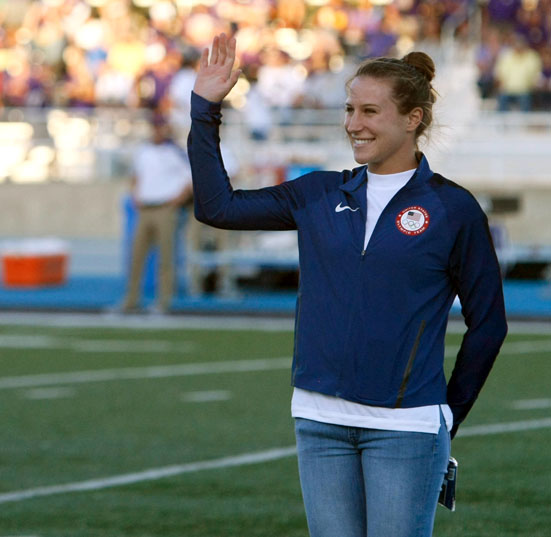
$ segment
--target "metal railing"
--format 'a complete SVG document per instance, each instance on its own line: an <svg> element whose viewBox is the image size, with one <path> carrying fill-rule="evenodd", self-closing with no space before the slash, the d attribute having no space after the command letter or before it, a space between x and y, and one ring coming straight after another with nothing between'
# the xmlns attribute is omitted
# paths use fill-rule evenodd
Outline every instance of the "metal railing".
<svg viewBox="0 0 551 537"><path fill-rule="evenodd" d="M148 111L132 109L98 109L90 110L21 108L0 110L0 180L11 180L15 182L50 181L108 181L129 176L132 151L137 144L148 136ZM221 139L233 152L242 165L276 162L281 166L300 163L336 168L353 163L342 125L343 114L340 109L313 110L309 109L272 110L272 125L265 140L255 140L250 136L244 116L240 111L225 108ZM482 156L505 159L514 154L519 158L548 157L551 141L551 113L538 112L528 113L511 112L503 113L481 110L476 119L463 124L455 123L444 128L444 137L449 143L442 145L436 144L436 151L461 154L461 158ZM17 130L16 125L31 127Z"/></svg>

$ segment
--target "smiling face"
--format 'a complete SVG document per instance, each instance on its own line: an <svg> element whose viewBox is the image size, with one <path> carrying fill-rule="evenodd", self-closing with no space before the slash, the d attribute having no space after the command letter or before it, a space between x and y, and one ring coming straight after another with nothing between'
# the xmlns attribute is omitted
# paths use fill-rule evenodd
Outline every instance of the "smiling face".
<svg viewBox="0 0 551 537"><path fill-rule="evenodd" d="M344 126L350 141L356 162L368 165L371 172L381 174L396 173L417 167L417 161L415 157L416 145L415 131L422 119L422 112L420 108L416 108L407 114L400 114L396 105L392 98L392 87L387 80L367 76L361 76L353 79L348 86L348 96L345 106L345 119Z"/></svg>

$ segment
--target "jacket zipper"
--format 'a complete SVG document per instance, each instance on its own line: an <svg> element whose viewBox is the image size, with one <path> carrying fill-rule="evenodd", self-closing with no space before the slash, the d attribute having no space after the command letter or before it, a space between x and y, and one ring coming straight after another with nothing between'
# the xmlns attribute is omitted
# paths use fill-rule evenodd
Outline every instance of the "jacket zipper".
<svg viewBox="0 0 551 537"><path fill-rule="evenodd" d="M422 335L424 331L427 322L423 320L419 328L415 341L411 350L403 377L402 382L399 389L398 394L395 405L395 408L400 408L403 402L404 397L411 373Z"/></svg>
<svg viewBox="0 0 551 537"><path fill-rule="evenodd" d="M360 258L362 261L365 257L367 249L375 232L379 226L384 214L388 211L388 207L392 204L397 197L411 182L413 178L417 175L417 170L404 186L397 191L394 195L388 202L381 212L373 230L371 237L367 244L365 244L365 230L364 233L364 246L361 252ZM367 204L366 209L367 211Z"/></svg>

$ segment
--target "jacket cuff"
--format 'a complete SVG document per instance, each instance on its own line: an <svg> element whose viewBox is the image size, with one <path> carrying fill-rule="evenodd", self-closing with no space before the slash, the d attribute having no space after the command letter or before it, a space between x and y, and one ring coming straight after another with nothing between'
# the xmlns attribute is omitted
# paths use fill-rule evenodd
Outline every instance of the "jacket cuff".
<svg viewBox="0 0 551 537"><path fill-rule="evenodd" d="M192 91L191 96L191 118L195 120L210 121L214 120L219 122L221 119L221 103L215 103L207 100Z"/></svg>

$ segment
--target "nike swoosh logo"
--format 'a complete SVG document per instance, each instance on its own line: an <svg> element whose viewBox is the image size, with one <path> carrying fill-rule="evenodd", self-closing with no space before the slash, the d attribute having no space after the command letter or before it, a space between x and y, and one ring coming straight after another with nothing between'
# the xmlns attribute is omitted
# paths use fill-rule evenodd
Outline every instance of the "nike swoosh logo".
<svg viewBox="0 0 551 537"><path fill-rule="evenodd" d="M359 207L352 209L351 207L347 206L342 206L342 204L340 202L335 208L335 212L339 213L345 210L349 210L353 212L355 212L359 210Z"/></svg>

